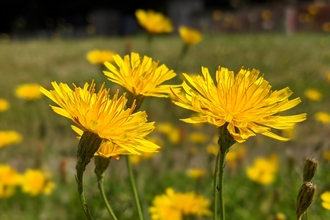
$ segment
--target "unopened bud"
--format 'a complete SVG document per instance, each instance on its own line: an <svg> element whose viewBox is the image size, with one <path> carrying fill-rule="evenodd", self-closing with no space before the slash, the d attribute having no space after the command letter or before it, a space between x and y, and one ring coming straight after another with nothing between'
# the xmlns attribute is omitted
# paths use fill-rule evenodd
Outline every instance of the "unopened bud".
<svg viewBox="0 0 330 220"><path fill-rule="evenodd" d="M301 187L298 194L297 198L297 202L296 211L297 219L300 220L303 215L307 210L312 203L314 198L314 195L316 190L316 186L314 183L310 182L304 182Z"/></svg>
<svg viewBox="0 0 330 220"><path fill-rule="evenodd" d="M304 182L311 181L313 177L314 176L318 166L318 161L316 159L312 158L307 158L305 161L304 169L303 174L303 180Z"/></svg>

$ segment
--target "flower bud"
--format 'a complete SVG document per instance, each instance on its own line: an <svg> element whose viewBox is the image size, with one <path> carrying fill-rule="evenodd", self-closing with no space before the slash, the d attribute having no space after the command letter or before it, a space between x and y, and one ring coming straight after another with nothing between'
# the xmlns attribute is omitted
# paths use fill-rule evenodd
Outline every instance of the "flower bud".
<svg viewBox="0 0 330 220"><path fill-rule="evenodd" d="M303 215L307 210L312 203L314 198L314 195L316 190L316 186L314 183L310 182L304 182L301 187L298 194L297 199L296 211L297 219L299 219L300 220Z"/></svg>
<svg viewBox="0 0 330 220"><path fill-rule="evenodd" d="M305 161L304 169L303 174L303 180L304 182L311 181L317 169L318 165L318 161L316 159L312 158L307 158Z"/></svg>

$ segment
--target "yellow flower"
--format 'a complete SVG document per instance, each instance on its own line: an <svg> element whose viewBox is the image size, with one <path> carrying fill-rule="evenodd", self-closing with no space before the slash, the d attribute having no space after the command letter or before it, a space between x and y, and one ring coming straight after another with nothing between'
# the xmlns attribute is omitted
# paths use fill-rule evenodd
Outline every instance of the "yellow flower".
<svg viewBox="0 0 330 220"><path fill-rule="evenodd" d="M324 124L329 124L330 122L330 114L326 112L317 112L315 115L315 119L320 122Z"/></svg>
<svg viewBox="0 0 330 220"><path fill-rule="evenodd" d="M48 90L41 88L41 92L61 107L51 106L54 111L60 115L68 118L75 122L84 131L92 132L102 139L101 145L96 155L104 157L118 157L119 154L140 154L140 152L155 152L159 146L143 138L147 135L154 129L154 122L147 123L147 114L141 111L133 113L135 106L125 109L126 101L125 95L119 96L119 91L116 92L112 99L110 99L110 89L105 89L103 84L97 94L95 92L95 84L93 81L90 86L87 82L82 89L74 85L74 91L66 84L53 82L52 84L55 90ZM83 133L79 128L73 127L76 132L81 135Z"/></svg>
<svg viewBox="0 0 330 220"><path fill-rule="evenodd" d="M172 123L157 123L156 128L156 130L168 136L168 140L169 139L171 143L176 144L180 142L181 137L181 133L179 129L171 124Z"/></svg>
<svg viewBox="0 0 330 220"><path fill-rule="evenodd" d="M264 10L263 12L262 10L261 16L263 20L270 20L272 17L272 12L269 10Z"/></svg>
<svg viewBox="0 0 330 220"><path fill-rule="evenodd" d="M330 191L325 191L325 192L321 194L321 198L322 202L321 205L326 209L330 210Z"/></svg>
<svg viewBox="0 0 330 220"><path fill-rule="evenodd" d="M30 84L25 84L17 86L16 90L15 91L15 95L19 98L29 100L33 100L38 99L42 97L42 93L40 91L40 85L38 84L32 83Z"/></svg>
<svg viewBox="0 0 330 220"><path fill-rule="evenodd" d="M205 143L207 141L207 137L204 133L200 132L191 132L188 137L191 142L196 143Z"/></svg>
<svg viewBox="0 0 330 220"><path fill-rule="evenodd" d="M259 133L272 138L283 141L287 141L289 139L277 135L271 131L271 128L280 129L287 129L291 128L298 122L306 120L306 113L302 114L287 116L276 116L275 114L292 108L301 102L300 97L289 101L288 99L292 92L288 87L278 91L271 91L271 86L263 77L259 77L259 71L254 69L252 71L241 69L235 77L234 72L230 71L226 68L219 68L216 73L216 79L217 85L215 85L207 68L202 67L203 76L191 77L187 74L183 73L185 80L182 85L185 92L180 94L172 90L178 101L173 101L177 106L198 112L202 115L181 120L188 123L198 123L207 122L220 127L225 125L232 136L237 142L243 142L250 137L257 135L254 133Z"/></svg>
<svg viewBox="0 0 330 220"><path fill-rule="evenodd" d="M9 131L0 131L0 148L1 148L7 145L20 143L22 140L22 136L18 133L17 132L12 130L7 130Z"/></svg>
<svg viewBox="0 0 330 220"><path fill-rule="evenodd" d="M264 185L271 184L274 180L276 176L278 169L278 157L275 155L273 155L268 158L262 158L262 157L255 159L253 165L248 167L246 170L247 175L251 180Z"/></svg>
<svg viewBox="0 0 330 220"><path fill-rule="evenodd" d="M330 161L330 150L327 150L323 152L323 158L328 161Z"/></svg>
<svg viewBox="0 0 330 220"><path fill-rule="evenodd" d="M188 169L187 171L187 175L190 177L197 179L200 178L205 175L205 170L201 169Z"/></svg>
<svg viewBox="0 0 330 220"><path fill-rule="evenodd" d="M155 12L152 10L148 10L146 11L141 9L137 9L135 13L137 19L139 24L148 31L148 32L153 34L170 33L173 31L173 27L171 22L169 18L160 13Z"/></svg>
<svg viewBox="0 0 330 220"><path fill-rule="evenodd" d="M41 171L36 169L28 169L21 177L20 183L22 188L22 192L35 196L42 193L46 195L50 195L55 187L55 183L51 181L49 176L45 174Z"/></svg>
<svg viewBox="0 0 330 220"><path fill-rule="evenodd" d="M93 50L89 52L88 52L86 56L86 58L90 63L95 64L104 64L104 62L109 61L107 62L112 62L113 60L113 55L115 55L115 53L111 51L105 50Z"/></svg>
<svg viewBox="0 0 330 220"><path fill-rule="evenodd" d="M10 197L14 192L16 185L18 185L19 181L19 175L16 170L11 167L8 165L4 164L0 164L0 199Z"/></svg>
<svg viewBox="0 0 330 220"><path fill-rule="evenodd" d="M219 146L213 144L209 144L206 148L207 153L209 153L209 154L217 156L219 151Z"/></svg>
<svg viewBox="0 0 330 220"><path fill-rule="evenodd" d="M132 56L126 55L123 60L118 54L114 56L114 60L118 66L118 68L108 62L105 63L106 67L110 70L110 72L104 71L104 74L109 77L109 80L122 86L128 91L135 96L145 96L164 97L168 97L168 94L171 93L170 89L170 85L159 85L164 82L171 79L176 76L175 72L173 70L169 70L164 64L158 66L159 62L152 61L152 58L145 56L143 58L137 53L132 52L131 55Z"/></svg>
<svg viewBox="0 0 330 220"><path fill-rule="evenodd" d="M10 105L8 101L4 99L0 98L0 112L5 111L10 107Z"/></svg>
<svg viewBox="0 0 330 220"><path fill-rule="evenodd" d="M192 215L203 216L205 215L208 216L212 215L211 211L207 208L210 206L210 201L202 195L196 195L195 192L181 193L177 193L171 188L166 188L166 194L159 195L154 198L153 203L152 201L153 206L148 209L151 214L151 220L169 220L167 219L175 220L182 220L186 216Z"/></svg>
<svg viewBox="0 0 330 220"><path fill-rule="evenodd" d="M306 97L310 100L315 101L320 101L322 99L322 95L318 90L314 89L313 89L309 88L311 89L306 89L304 93Z"/></svg>
<svg viewBox="0 0 330 220"><path fill-rule="evenodd" d="M197 30L184 26L180 26L179 29L179 33L185 44L189 45L193 45L199 43L202 39L202 34Z"/></svg>

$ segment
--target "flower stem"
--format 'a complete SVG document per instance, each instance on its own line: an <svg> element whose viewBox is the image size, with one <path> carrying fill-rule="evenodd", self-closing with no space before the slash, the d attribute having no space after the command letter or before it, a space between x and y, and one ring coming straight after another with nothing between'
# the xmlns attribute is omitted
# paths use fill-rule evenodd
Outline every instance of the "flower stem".
<svg viewBox="0 0 330 220"><path fill-rule="evenodd" d="M99 189L103 200L109 213L113 220L118 220L113 211L107 199L105 194L103 185L104 175L101 175L99 179L98 177L98 187Z"/></svg>
<svg viewBox="0 0 330 220"><path fill-rule="evenodd" d="M214 183L214 220L225 220L225 211L223 197L223 176L224 171L226 154L228 153L230 147L236 142L232 136L230 134L227 129L227 124L223 125L224 126L219 127L219 141L218 139L219 151L217 157L215 168Z"/></svg>
<svg viewBox="0 0 330 220"><path fill-rule="evenodd" d="M93 219L89 210L88 207L85 197L83 187L83 172L86 169L78 164L76 166L76 179L78 191L80 202L81 204L86 217L88 220L92 220Z"/></svg>
<svg viewBox="0 0 330 220"><path fill-rule="evenodd" d="M140 220L144 220L144 219L140 202L135 181L133 174L132 168L130 160L129 155L128 155L124 157L126 157L126 161L129 174L130 181L134 196L134 198L138 213L139 217Z"/></svg>

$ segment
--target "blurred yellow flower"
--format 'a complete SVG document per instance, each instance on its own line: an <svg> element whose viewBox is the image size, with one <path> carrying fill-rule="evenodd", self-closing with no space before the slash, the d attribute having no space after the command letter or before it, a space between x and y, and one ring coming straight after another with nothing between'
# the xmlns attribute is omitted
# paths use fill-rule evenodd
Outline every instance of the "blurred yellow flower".
<svg viewBox="0 0 330 220"><path fill-rule="evenodd" d="M291 138L289 139L292 140L296 138L297 137L297 133L295 127L295 126L293 128L287 129L283 129L282 131L282 135L285 137Z"/></svg>
<svg viewBox="0 0 330 220"><path fill-rule="evenodd" d="M329 124L330 122L330 114L326 112L317 112L314 116L316 120L324 124Z"/></svg>
<svg viewBox="0 0 330 220"><path fill-rule="evenodd" d="M311 89L306 89L304 93L306 97L310 100L315 101L320 101L322 99L322 95L318 90L310 88Z"/></svg>
<svg viewBox="0 0 330 220"><path fill-rule="evenodd" d="M209 144L206 148L207 153L213 155L217 156L219 151L219 146L214 144Z"/></svg>
<svg viewBox="0 0 330 220"><path fill-rule="evenodd" d="M5 99L0 98L0 112L5 111L10 107L10 106L9 102Z"/></svg>
<svg viewBox="0 0 330 220"><path fill-rule="evenodd" d="M326 209L330 210L330 191L324 191L326 192L322 193L320 197L321 197L322 203L321 202L322 207L324 207Z"/></svg>
<svg viewBox="0 0 330 220"><path fill-rule="evenodd" d="M326 22L322 24L322 28L324 32L330 32L330 22Z"/></svg>
<svg viewBox="0 0 330 220"><path fill-rule="evenodd" d="M9 197L14 193L15 189L15 188L19 183L19 175L15 169L14 169L10 166L6 164L0 164L0 199Z"/></svg>
<svg viewBox="0 0 330 220"><path fill-rule="evenodd" d="M168 97L168 94L171 93L170 87L175 87L175 91L179 91L178 86L168 85L160 85L164 82L171 79L177 75L173 70L169 70L163 63L160 67L158 62L153 61L152 58L145 56L143 58L137 53L132 52L130 56L126 55L123 60L119 55L114 55L114 60L118 67L118 68L108 62L105 63L106 67L110 70L110 72L104 71L104 74L109 77L108 79L112 82L116 83L124 87L128 91L135 97L140 96Z"/></svg>
<svg viewBox="0 0 330 220"><path fill-rule="evenodd" d="M329 83L330 81L330 72L328 73L327 74L327 79Z"/></svg>
<svg viewBox="0 0 330 220"><path fill-rule="evenodd" d="M140 160L147 160L151 158L154 154L152 153L146 153L144 152L140 155L132 155L130 156L130 160L132 164L138 164L142 161Z"/></svg>
<svg viewBox="0 0 330 220"><path fill-rule="evenodd" d="M194 179L198 179L204 176L205 174L205 170L201 169L188 169L186 172L188 176L194 178Z"/></svg>
<svg viewBox="0 0 330 220"><path fill-rule="evenodd" d="M278 169L279 164L278 163L278 159L277 155L273 154L269 158L265 158L261 157L255 159L253 165L248 167L247 166L246 172L248 177L253 181L263 185L267 185L273 183L275 179Z"/></svg>
<svg viewBox="0 0 330 220"><path fill-rule="evenodd" d="M21 176L20 183L23 192L29 194L33 196L40 194L50 195L55 187L55 183L51 181L50 177L41 171L36 169L29 169Z"/></svg>
<svg viewBox="0 0 330 220"><path fill-rule="evenodd" d="M323 152L323 158L328 161L330 161L330 150L327 150Z"/></svg>
<svg viewBox="0 0 330 220"><path fill-rule="evenodd" d="M96 50L98 49L90 51L86 54L86 59L92 64L103 64L107 61L109 62L113 62L113 57L115 54L114 52L107 50Z"/></svg>
<svg viewBox="0 0 330 220"><path fill-rule="evenodd" d="M16 87L15 93L16 97L27 100L33 100L38 99L42 97L42 93L40 91L40 85L38 84L32 83L30 84L23 84Z"/></svg>
<svg viewBox="0 0 330 220"><path fill-rule="evenodd" d="M207 141L207 137L204 133L200 132L191 132L188 137L189 141L195 143L200 144L198 143L202 144L206 142Z"/></svg>
<svg viewBox="0 0 330 220"><path fill-rule="evenodd" d="M202 39L202 34L197 30L184 26L180 26L179 29L179 33L181 37L185 44L189 45L193 45L199 43Z"/></svg>
<svg viewBox="0 0 330 220"><path fill-rule="evenodd" d="M231 147L229 152L226 154L226 158L225 159L227 164L229 168L234 169L235 169L240 162L243 161L246 155L246 148L244 144L235 143L232 147Z"/></svg>
<svg viewBox="0 0 330 220"><path fill-rule="evenodd" d="M195 192L181 193L177 193L171 188L166 188L166 194L159 195L155 197L149 210L151 214L151 220L183 220L185 216L196 215L199 217L204 216L211 216L213 212L209 211L210 201L202 195L196 195Z"/></svg>
<svg viewBox="0 0 330 220"><path fill-rule="evenodd" d="M156 131L161 132L159 133L167 134L171 133L171 132L174 127L171 123L165 122L160 122L156 124Z"/></svg>
<svg viewBox="0 0 330 220"><path fill-rule="evenodd" d="M179 93L172 91L175 95L177 99L174 103L180 107L198 112L202 115L181 120L187 123L198 123L207 122L217 127L226 126L230 134L236 141L241 143L250 137L254 136L259 133L272 138L283 141L290 140L274 133L270 130L273 128L282 130L291 128L298 122L306 120L306 113L296 115L284 116L277 116L276 114L292 108L301 102L300 97L289 101L289 97L293 92L287 87L281 90L270 91L271 87L268 82L262 76L258 78L260 72L254 69L250 70L241 69L235 77L234 71L230 71L226 68L219 68L216 72L216 79L217 85L215 85L207 68L202 67L202 72L203 76L192 77L187 74L183 73L185 80L182 85L185 93Z"/></svg>
<svg viewBox="0 0 330 220"><path fill-rule="evenodd" d="M18 132L11 130L7 130L9 131L0 131L0 148L1 148L7 145L20 143L22 140L22 136Z"/></svg>
<svg viewBox="0 0 330 220"><path fill-rule="evenodd" d="M173 31L173 27L170 19L161 13L154 12L153 10L148 10L146 11L141 9L137 9L135 13L137 19L139 24L150 33L155 34L170 33Z"/></svg>
<svg viewBox="0 0 330 220"><path fill-rule="evenodd" d="M278 214L277 212L274 220L286 220L287 219L285 215L285 214L279 212Z"/></svg>
<svg viewBox="0 0 330 220"><path fill-rule="evenodd" d="M180 142L181 138L181 134L180 129L173 125L173 124L165 122L166 123L157 123L156 125L156 129L157 131L166 135L171 143L176 144L178 144Z"/></svg>
<svg viewBox="0 0 330 220"><path fill-rule="evenodd" d="M125 94L119 97L118 89L111 100L110 97L110 89L105 89L103 84L97 94L95 92L95 84L93 81L90 86L87 82L82 89L74 85L74 91L67 84L52 82L54 90L48 90L41 88L41 92L61 107L51 106L56 113L73 121L84 131L88 131L93 133L103 140L99 149L95 154L104 157L118 157L118 154L140 154L140 152L155 152L159 146L143 138L154 130L154 122L147 123L147 114L141 111L134 113L135 104L130 108L125 108L127 100ZM78 134L82 134L79 128L73 128Z"/></svg>

